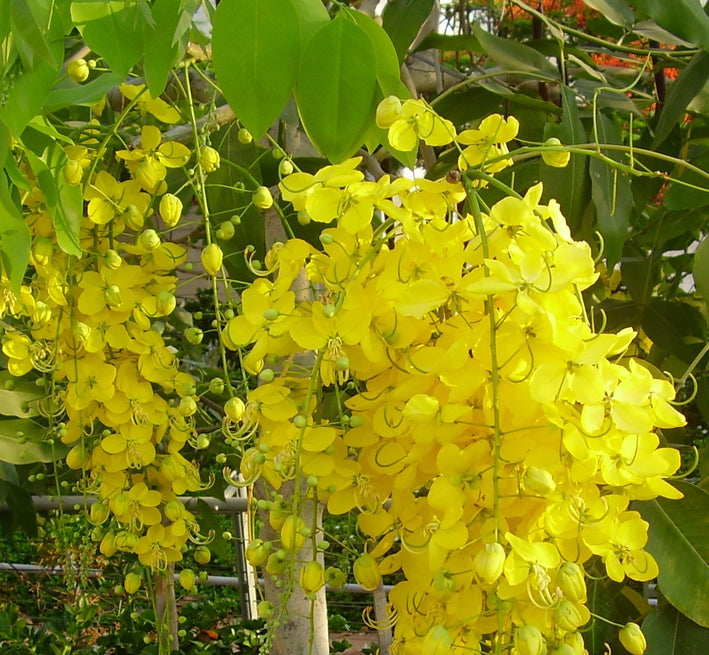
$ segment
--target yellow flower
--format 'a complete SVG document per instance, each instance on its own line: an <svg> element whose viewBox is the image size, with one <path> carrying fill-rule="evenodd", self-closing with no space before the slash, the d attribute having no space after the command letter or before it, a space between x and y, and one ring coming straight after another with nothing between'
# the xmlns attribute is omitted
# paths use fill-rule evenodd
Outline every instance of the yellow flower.
<svg viewBox="0 0 709 655"><path fill-rule="evenodd" d="M423 100L406 100L403 104L398 118L390 125L388 133L389 141L393 148L406 152L411 151L417 146L419 139L432 146L442 146L451 143L455 137L455 128L451 122L435 114Z"/></svg>
<svg viewBox="0 0 709 655"><path fill-rule="evenodd" d="M118 86L121 93L130 100L137 98L137 103L142 115L149 113L156 117L159 120L166 123L176 123L180 121L181 117L179 112L176 108L169 105L162 99L152 97L144 84L133 85L131 84L123 83Z"/></svg>
<svg viewBox="0 0 709 655"><path fill-rule="evenodd" d="M132 175L140 184L142 188L151 193L163 193L165 188L166 168L178 168L186 164L190 156L190 150L182 144L172 141L161 142L162 132L155 126L147 125L142 127L141 140L141 147L130 150L120 150L116 152L116 157L126 161L126 165Z"/></svg>
<svg viewBox="0 0 709 655"><path fill-rule="evenodd" d="M498 114L494 114L484 119L477 129L465 130L458 135L457 139L460 144L467 146L461 154L458 160L458 168L463 171L483 164L485 170L489 173L496 173L511 165L513 161L505 156L510 152L506 144L517 136L519 128L519 123L515 117L504 118Z"/></svg>
<svg viewBox="0 0 709 655"><path fill-rule="evenodd" d="M115 178L105 171L99 171L94 180L87 188L85 197L89 201L87 215L92 222L98 225L104 225L113 219L123 218L129 213L143 219L147 214L150 201L150 197L146 194L141 192L140 184L134 181L118 182Z"/></svg>

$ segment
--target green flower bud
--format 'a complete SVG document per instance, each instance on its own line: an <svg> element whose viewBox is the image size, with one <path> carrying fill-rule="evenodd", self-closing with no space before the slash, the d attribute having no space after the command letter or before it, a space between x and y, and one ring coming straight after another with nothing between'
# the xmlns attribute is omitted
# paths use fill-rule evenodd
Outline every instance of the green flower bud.
<svg viewBox="0 0 709 655"><path fill-rule="evenodd" d="M270 208L273 204L273 199L272 195L270 191L267 187L263 186L259 186L254 193L253 198L253 203L258 209L262 210L266 210Z"/></svg>
<svg viewBox="0 0 709 655"><path fill-rule="evenodd" d="M473 562L473 569L480 580L486 584L493 584L502 574L506 559L506 555L503 546L498 543L488 543L477 554Z"/></svg>
<svg viewBox="0 0 709 655"><path fill-rule="evenodd" d="M521 627L516 630L513 637L514 645L520 655L545 655L547 652L547 645L541 632L536 626L527 624Z"/></svg>
<svg viewBox="0 0 709 655"><path fill-rule="evenodd" d="M194 327L188 327L184 332L184 336L187 342L193 345L197 345L201 343L203 339L204 333L200 328Z"/></svg>
<svg viewBox="0 0 709 655"><path fill-rule="evenodd" d="M132 572L128 572L125 576L123 585L126 592L131 595L137 592L140 587L142 579L138 573Z"/></svg>
<svg viewBox="0 0 709 655"><path fill-rule="evenodd" d="M557 167L561 168L566 167L570 160L570 153L562 151L544 151L542 154L542 158L545 164L552 167ZM555 137L551 137L545 141L544 146L562 146L561 141Z"/></svg>
<svg viewBox="0 0 709 655"><path fill-rule="evenodd" d="M390 95L382 100L379 104L376 111L376 122L377 126L383 129L389 128L400 116L402 109L402 103L396 96Z"/></svg>
<svg viewBox="0 0 709 655"><path fill-rule="evenodd" d="M209 173L218 169L220 165L220 155L215 149L209 146L204 146L201 150L198 162L205 172Z"/></svg>
<svg viewBox="0 0 709 655"><path fill-rule="evenodd" d="M378 587L381 582L381 573L377 561L370 554L366 553L356 559L353 565L353 573L356 580L365 590L372 591Z"/></svg>
<svg viewBox="0 0 709 655"><path fill-rule="evenodd" d="M171 228L177 225L182 215L183 207L182 201L176 196L170 193L166 193L162 197L159 204L159 211L163 221L167 227Z"/></svg>
<svg viewBox="0 0 709 655"><path fill-rule="evenodd" d="M67 71L69 77L78 83L83 83L88 79L90 72L89 66L86 60L81 58L72 61L68 64Z"/></svg>
<svg viewBox="0 0 709 655"><path fill-rule="evenodd" d="M221 249L217 244L211 243L204 248L201 253L201 260L203 268L210 275L215 277L221 268L223 259L223 253Z"/></svg>
<svg viewBox="0 0 709 655"><path fill-rule="evenodd" d="M246 145L252 142L253 138L251 134L248 129L241 127L238 132L237 137L238 141L243 144Z"/></svg>
<svg viewBox="0 0 709 655"><path fill-rule="evenodd" d="M629 622L619 631L619 639L624 648L632 655L643 655L646 649L647 645L645 637L637 623Z"/></svg>
<svg viewBox="0 0 709 655"><path fill-rule="evenodd" d="M77 160L68 159L63 168L63 175L66 182L71 186L75 186L81 183L83 176L83 169Z"/></svg>
<svg viewBox="0 0 709 655"><path fill-rule="evenodd" d="M556 607L553 613L554 619L558 627L567 632L574 632L589 620L585 617L579 606L568 600L562 600Z"/></svg>
<svg viewBox="0 0 709 655"><path fill-rule="evenodd" d="M325 583L325 574L323 566L317 561L310 561L301 567L299 574L299 583L302 590L307 594L311 594L317 592Z"/></svg>
<svg viewBox="0 0 709 655"><path fill-rule="evenodd" d="M578 603L585 603L587 594L584 572L582 568L577 564L573 562L565 562L558 570L556 579L557 585L561 590L565 598Z"/></svg>
<svg viewBox="0 0 709 655"><path fill-rule="evenodd" d="M199 564L204 565L210 562L211 558L211 552L207 547L203 546L196 546L193 557L195 561Z"/></svg>
<svg viewBox="0 0 709 655"><path fill-rule="evenodd" d="M194 572L190 569L182 569L179 574L178 579L179 583L186 591L190 591L195 588L196 580L196 576Z"/></svg>

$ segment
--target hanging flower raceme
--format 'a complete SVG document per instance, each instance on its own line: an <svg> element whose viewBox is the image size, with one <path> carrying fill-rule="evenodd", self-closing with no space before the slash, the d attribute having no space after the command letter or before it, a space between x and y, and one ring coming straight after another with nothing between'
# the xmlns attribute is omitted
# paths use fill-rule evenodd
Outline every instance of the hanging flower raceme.
<svg viewBox="0 0 709 655"><path fill-rule="evenodd" d="M674 387L626 355L635 333L597 334L587 320L580 293L597 279L589 245L573 241L557 202L541 203L542 185L503 198L484 211L479 183L513 162L508 146L520 127L515 119L494 115L460 134L422 102L385 100L377 115L395 148L412 149L418 140L457 148L462 175L444 180L364 180L357 158L309 174L297 172L281 180L282 197L317 221L336 223L321 233L322 252L282 243L266 256L276 282L259 279L242 294L242 311L225 329L228 348L252 347L244 358L248 369L258 373L267 361L272 368L233 421L255 439L242 459L241 472L249 482L260 476L277 491L286 480L307 479L307 493L337 514L356 510L359 527L371 544L355 564L354 577L367 588L377 587L382 575L401 570L405 579L390 592L397 620L393 653L480 653L481 644L522 654L584 653L581 632L587 623L585 569L592 557L600 558L612 580L648 580L658 573L656 563L646 550L647 524L628 508L629 500L680 495L665 479L679 468L678 452L661 446L654 430L683 425L684 419L672 406ZM338 410L329 414L316 406L314 388L333 392ZM307 299L290 289L302 270L316 293ZM313 564L300 583L308 591L320 585L320 568ZM281 535L283 551L294 550L292 525ZM265 551L249 560L257 566L272 561ZM635 648L640 638L623 636Z"/></svg>
<svg viewBox="0 0 709 655"><path fill-rule="evenodd" d="M85 491L99 496L90 517L95 526L92 535L106 556L118 551L135 553L143 565L159 570L180 559L188 540L204 541L194 516L177 501L177 495L203 488L196 466L179 454L184 445L194 434L195 380L181 369L173 350L154 327L154 320L168 316L175 310L176 268L186 260L186 247L168 242L147 222L158 203L164 223L174 228L180 218L183 203L169 193L158 199L149 195L164 191L166 169L185 165L191 152L181 144L163 140L159 128L145 126L139 148L119 151L118 158L125 162L133 179L119 180L99 165L84 189L85 213L81 222L80 242L88 253L84 258L68 257L46 217L47 204L38 186L25 199L32 244L27 286L23 286L19 296L7 290L7 280L2 281L0 312L16 326L3 334L2 345L10 374L20 376L33 372L48 378L45 388L52 390L41 406L52 436L55 432L70 449L66 460L69 467L83 471L81 483ZM68 146L66 152L74 166L63 170L69 184L78 183L97 156L97 141L80 146ZM175 122L180 116L161 100L153 100L143 88L122 86L126 95L163 120ZM130 578L130 588L136 588L136 578Z"/></svg>

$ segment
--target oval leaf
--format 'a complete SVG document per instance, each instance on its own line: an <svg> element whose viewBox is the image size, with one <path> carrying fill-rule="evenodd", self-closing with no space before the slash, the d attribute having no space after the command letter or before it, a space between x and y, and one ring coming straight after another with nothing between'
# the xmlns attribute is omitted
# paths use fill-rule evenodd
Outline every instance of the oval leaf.
<svg viewBox="0 0 709 655"><path fill-rule="evenodd" d="M277 119L290 97L296 78L301 48L299 18L291 0L223 0L215 13L213 21L213 62L217 78L225 97L241 121L257 139L263 136L272 123Z"/></svg>
<svg viewBox="0 0 709 655"><path fill-rule="evenodd" d="M434 4L434 0L388 0L382 15L382 24L384 29L388 34L394 46L400 62L404 61L409 48L416 37L420 29L430 14Z"/></svg>
<svg viewBox="0 0 709 655"><path fill-rule="evenodd" d="M648 644L646 655L703 655L709 652L709 629L700 626L683 615L670 605L654 608L643 622L642 629Z"/></svg>
<svg viewBox="0 0 709 655"><path fill-rule="evenodd" d="M659 26L690 43L698 45L705 49L709 48L709 17L705 14L700 0L633 0L638 9L645 11Z"/></svg>
<svg viewBox="0 0 709 655"><path fill-rule="evenodd" d="M123 0L74 0L71 5L71 17L87 44L107 61L114 72L124 77L133 65L139 60L143 51L143 26L146 20L138 4L128 3Z"/></svg>
<svg viewBox="0 0 709 655"><path fill-rule="evenodd" d="M374 50L369 37L360 26L343 16L339 16L324 27L313 37L304 52L296 90L297 103L305 129L315 146L332 161L340 161L353 153L362 143L364 131L372 118L372 102L376 86L376 71Z"/></svg>
<svg viewBox="0 0 709 655"><path fill-rule="evenodd" d="M477 25L473 25L473 32L484 50L496 64L505 69L512 71L525 71L536 74L546 79L551 78L556 79L559 75L558 71L550 60L532 48L516 41L495 36L484 30Z"/></svg>
<svg viewBox="0 0 709 655"><path fill-rule="evenodd" d="M674 484L685 496L679 500L670 500L662 498L637 503L637 507L644 518L650 523L649 538L647 549L656 559L660 569L658 585L663 594L678 610L697 623L709 628L709 605L706 601L709 596L709 524L709 493L689 483L679 481Z"/></svg>
<svg viewBox="0 0 709 655"><path fill-rule="evenodd" d="M39 462L50 462L63 457L69 449L63 444L50 444L38 441L46 435L46 428L45 428L27 420L19 419L0 420L0 460L15 465L21 465ZM21 443L18 437L20 433L27 437L27 441Z"/></svg>
<svg viewBox="0 0 709 655"><path fill-rule="evenodd" d="M627 177L619 172L604 161L594 158L589 161L589 171L591 179L592 197L596 210L597 223L604 240L605 257L610 271L620 259L628 233L629 220L633 209L633 198L630 183ZM599 114L597 122L599 144L621 145L622 141L617 129L611 120L603 114ZM604 153L610 158L618 160L622 158L616 150Z"/></svg>

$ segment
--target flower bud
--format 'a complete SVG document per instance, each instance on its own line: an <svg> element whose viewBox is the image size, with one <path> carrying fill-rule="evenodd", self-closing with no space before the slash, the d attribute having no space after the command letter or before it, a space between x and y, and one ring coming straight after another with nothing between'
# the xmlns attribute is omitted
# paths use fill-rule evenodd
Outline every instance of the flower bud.
<svg viewBox="0 0 709 655"><path fill-rule="evenodd" d="M110 557L116 553L118 549L115 544L115 536L113 532L108 532L103 538L100 544L99 549L102 554L107 557Z"/></svg>
<svg viewBox="0 0 709 655"><path fill-rule="evenodd" d="M115 540L115 544L118 549L125 552L132 552L139 539L137 534L123 530L116 535Z"/></svg>
<svg viewBox="0 0 709 655"><path fill-rule="evenodd" d="M47 237L38 237L35 241L32 247L32 255L36 264L42 266L46 266L51 263L54 253L54 246L51 240Z"/></svg>
<svg viewBox="0 0 709 655"><path fill-rule="evenodd" d="M565 562L558 570L556 579L557 585L561 590L565 598L575 602L582 603L586 602L587 592L584 573L582 568L577 564L573 562Z"/></svg>
<svg viewBox="0 0 709 655"><path fill-rule="evenodd" d="M547 496L555 491L556 485L550 472L544 469L534 466L530 466L526 471L523 478L523 483L526 489L531 492L543 496Z"/></svg>
<svg viewBox="0 0 709 655"><path fill-rule="evenodd" d="M223 240L228 240L232 238L235 233L235 229L234 224L230 221L225 221L221 223L218 232L222 233L220 237Z"/></svg>
<svg viewBox="0 0 709 655"><path fill-rule="evenodd" d="M553 613L554 619L558 627L567 632L574 632L580 627L586 623L588 619L584 617L583 612L573 602L563 599L556 607Z"/></svg>
<svg viewBox="0 0 709 655"><path fill-rule="evenodd" d="M220 155L215 149L209 146L204 146L201 150L198 162L205 172L209 173L215 171L220 165Z"/></svg>
<svg viewBox="0 0 709 655"><path fill-rule="evenodd" d="M201 260L203 268L209 275L214 276L218 273L222 265L223 253L220 247L214 243L210 243L201 251Z"/></svg>
<svg viewBox="0 0 709 655"><path fill-rule="evenodd" d="M643 655L647 646L646 639L639 626L635 623L629 622L619 631L619 639L624 648L632 655Z"/></svg>
<svg viewBox="0 0 709 655"><path fill-rule="evenodd" d="M129 205L122 211L122 217L128 227L135 231L139 231L144 225L145 218L135 205Z"/></svg>
<svg viewBox="0 0 709 655"><path fill-rule="evenodd" d="M178 579L179 583L186 591L190 591L194 589L196 581L196 576L194 572L190 569L182 569L179 574Z"/></svg>
<svg viewBox="0 0 709 655"><path fill-rule="evenodd" d="M194 327L190 327L185 330L184 335L187 342L193 345L197 345L201 343L203 339L204 333L200 328Z"/></svg>
<svg viewBox="0 0 709 655"><path fill-rule="evenodd" d="M193 557L198 564L205 565L209 563L211 559L211 553L209 549L205 546L196 546Z"/></svg>
<svg viewBox="0 0 709 655"><path fill-rule="evenodd" d="M139 239L139 245L147 250L153 250L157 248L161 245L161 241L159 236L154 229L147 229L140 234Z"/></svg>
<svg viewBox="0 0 709 655"><path fill-rule="evenodd" d="M582 634L578 632L574 632L572 633L567 633L564 637L564 644L570 646L574 655L586 655L587 653L584 640Z"/></svg>
<svg viewBox="0 0 709 655"><path fill-rule="evenodd" d="M233 397L226 401L224 406L224 410L227 417L234 422L239 422L243 417L245 410L245 404L239 397Z"/></svg>
<svg viewBox="0 0 709 655"><path fill-rule="evenodd" d="M280 529L280 535L282 546L287 552L298 552L302 547L305 542L306 537L304 533L307 529L302 518L289 514L284 521Z"/></svg>
<svg viewBox="0 0 709 655"><path fill-rule="evenodd" d="M326 582L331 588L336 589L342 586L346 581L346 575L341 569L334 567L328 567L325 571L325 578Z"/></svg>
<svg viewBox="0 0 709 655"><path fill-rule="evenodd" d="M123 586L126 592L131 595L137 592L140 587L141 583L141 577L138 573L134 572L130 572L125 575Z"/></svg>
<svg viewBox="0 0 709 655"><path fill-rule="evenodd" d="M279 553L272 553L268 558L265 567L267 573L272 576L281 576L286 572L287 564L285 558L279 556Z"/></svg>
<svg viewBox="0 0 709 655"><path fill-rule="evenodd" d="M82 83L88 79L90 72L89 66L86 60L81 58L72 61L68 64L67 73L75 82Z"/></svg>
<svg viewBox="0 0 709 655"><path fill-rule="evenodd" d="M369 553L365 553L357 558L353 564L353 573L356 580L365 590L372 591L378 587L381 582L381 573L377 562Z"/></svg>
<svg viewBox="0 0 709 655"><path fill-rule="evenodd" d="M176 299L173 293L164 289L158 293L156 297L156 309L159 316L168 316L176 307Z"/></svg>
<svg viewBox="0 0 709 655"><path fill-rule="evenodd" d="M77 160L68 159L63 168L63 175L66 182L71 186L75 186L81 183L83 176L83 169Z"/></svg>
<svg viewBox="0 0 709 655"><path fill-rule="evenodd" d="M243 453L240 465L240 471L245 480L252 481L259 477L262 469L263 459L263 454L255 448L249 448ZM275 529L279 529L280 525L278 526L271 526Z"/></svg>
<svg viewBox="0 0 709 655"><path fill-rule="evenodd" d="M294 170L292 162L288 159L283 158L279 164L278 170L281 177L283 177L291 174Z"/></svg>
<svg viewBox="0 0 709 655"><path fill-rule="evenodd" d="M473 562L473 569L480 580L486 584L492 584L499 578L502 573L506 559L506 555L503 546L498 543L488 543L477 554Z"/></svg>
<svg viewBox="0 0 709 655"><path fill-rule="evenodd" d="M259 186L254 193L253 198L253 203L258 209L263 210L269 209L273 204L273 199L272 195L270 191L267 187L263 186Z"/></svg>
<svg viewBox="0 0 709 655"><path fill-rule="evenodd" d="M246 549L245 556L248 562L254 567L262 565L268 557L269 553L269 547L268 549L262 539L255 539L250 541Z"/></svg>
<svg viewBox="0 0 709 655"><path fill-rule="evenodd" d="M178 500L171 500L165 505L164 510L165 517L169 520L173 522L183 519L185 515L185 509L183 504Z"/></svg>
<svg viewBox="0 0 709 655"><path fill-rule="evenodd" d="M104 266L105 266L111 270L116 270L122 265L123 261L116 251L112 249L109 249L101 255L101 258Z"/></svg>
<svg viewBox="0 0 709 655"><path fill-rule="evenodd" d="M271 602L263 600L265 601L260 601L257 605L257 615L260 619L264 620L268 620L273 616L274 612L274 608Z"/></svg>
<svg viewBox="0 0 709 655"><path fill-rule="evenodd" d="M536 626L528 624L521 627L516 630L513 638L515 647L520 655L545 655L547 652L547 645L541 632Z"/></svg>
<svg viewBox="0 0 709 655"><path fill-rule="evenodd" d="M167 227L175 227L178 223L182 215L183 207L182 201L176 196L170 193L166 193L162 197L159 204L159 211L163 221Z"/></svg>
<svg viewBox="0 0 709 655"><path fill-rule="evenodd" d="M120 289L117 285L110 285L104 289L104 299L107 306L112 307L116 307L121 306L122 300Z"/></svg>
<svg viewBox="0 0 709 655"><path fill-rule="evenodd" d="M181 399L178 407L178 411L181 416L192 416L196 413L197 409L197 404L194 398L190 396L186 396ZM200 437L206 437L206 435L200 435ZM209 441L207 441L208 446Z"/></svg>
<svg viewBox="0 0 709 655"><path fill-rule="evenodd" d="M548 166L561 168L566 167L570 160L570 153L562 151L544 151L542 154L542 159ZM555 137L551 137L545 141L544 145L549 146L562 146L561 141Z"/></svg>
<svg viewBox="0 0 709 655"><path fill-rule="evenodd" d="M317 561L309 561L300 569L299 576L299 581L301 589L307 594L311 594L317 592L325 583L325 573L322 564Z"/></svg>
<svg viewBox="0 0 709 655"><path fill-rule="evenodd" d="M209 387L209 392L215 395L220 396L224 391L225 386L223 378L216 377L210 380Z"/></svg>
<svg viewBox="0 0 709 655"><path fill-rule="evenodd" d="M402 103L396 96L390 95L382 100L379 104L376 110L376 122L377 126L383 129L389 128L400 116L402 109Z"/></svg>
<svg viewBox="0 0 709 655"><path fill-rule="evenodd" d="M241 127L237 134L237 138L240 143L246 145L252 142L253 138L251 134L248 129Z"/></svg>
<svg viewBox="0 0 709 655"><path fill-rule="evenodd" d="M576 652L572 646L566 643L563 643L556 648L552 651L551 655L576 655Z"/></svg>
<svg viewBox="0 0 709 655"><path fill-rule="evenodd" d="M92 524L97 525L104 523L107 518L109 514L109 510L108 506L103 503L96 502L91 505L90 511L90 515L89 519Z"/></svg>
<svg viewBox="0 0 709 655"><path fill-rule="evenodd" d="M37 300L35 306L34 312L32 318L34 323L37 325L42 325L48 323L52 316L52 312L51 308L47 304L42 301Z"/></svg>

